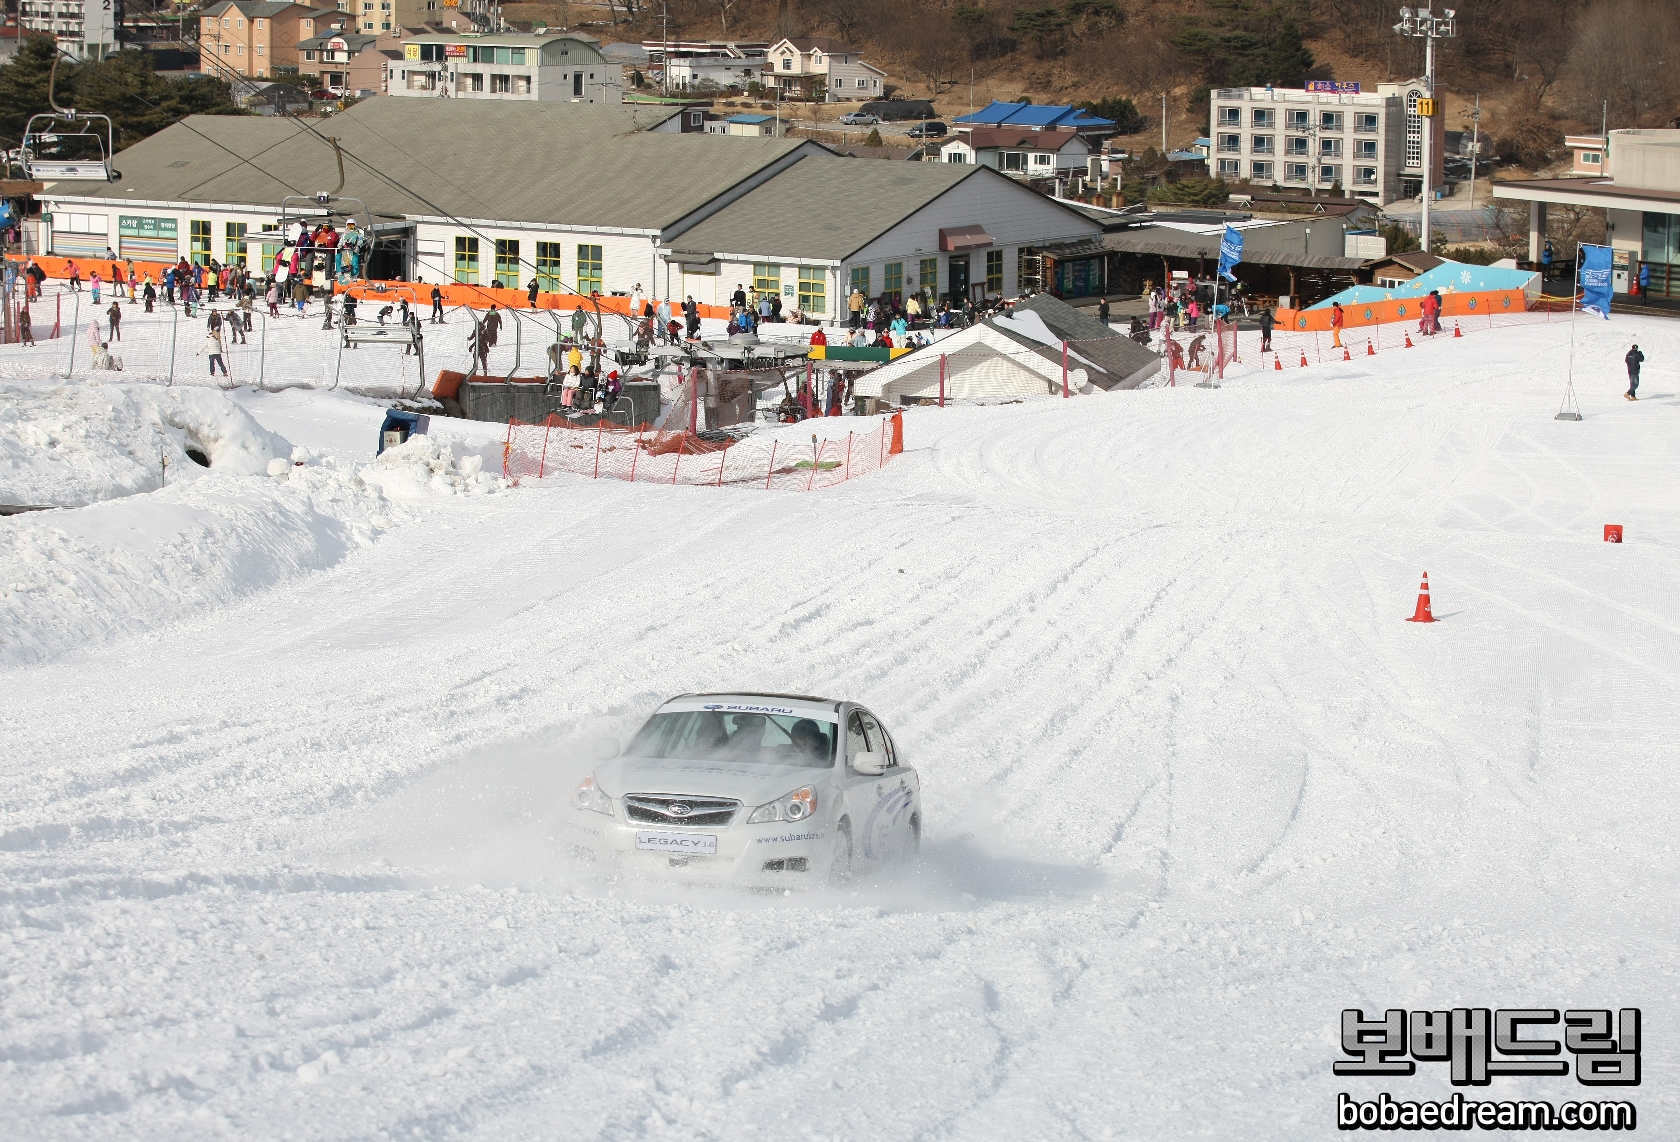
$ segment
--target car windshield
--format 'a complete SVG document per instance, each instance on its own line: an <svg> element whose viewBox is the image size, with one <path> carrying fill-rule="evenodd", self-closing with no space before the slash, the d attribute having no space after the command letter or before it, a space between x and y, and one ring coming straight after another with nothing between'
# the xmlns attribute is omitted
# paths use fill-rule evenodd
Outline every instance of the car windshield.
<svg viewBox="0 0 1680 1142"><path fill-rule="evenodd" d="M833 767L838 736L836 723L811 718L757 713L698 710L655 713L627 747L625 756L681 760L705 760L819 768Z"/></svg>

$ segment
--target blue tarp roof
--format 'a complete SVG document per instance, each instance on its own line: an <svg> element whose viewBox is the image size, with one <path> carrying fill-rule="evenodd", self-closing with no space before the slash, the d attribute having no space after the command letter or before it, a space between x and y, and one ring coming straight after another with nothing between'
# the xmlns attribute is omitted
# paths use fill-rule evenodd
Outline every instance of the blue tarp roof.
<svg viewBox="0 0 1680 1142"><path fill-rule="evenodd" d="M1435 289L1443 293L1527 289L1538 276L1534 271L1493 267L1445 261L1440 265L1398 286L1353 286L1307 308L1312 309L1328 309L1335 301L1345 306L1389 300L1399 300L1424 296Z"/></svg>
<svg viewBox="0 0 1680 1142"><path fill-rule="evenodd" d="M1080 109L1065 105L1038 105L1027 103L1009 103L995 101L987 107L968 115L956 117L954 122L982 126L1047 127L1070 127L1088 129L1114 126L1113 121L1102 119Z"/></svg>
<svg viewBox="0 0 1680 1142"><path fill-rule="evenodd" d="M757 114L737 114L728 118L725 122L748 124L761 124L773 119L773 115Z"/></svg>

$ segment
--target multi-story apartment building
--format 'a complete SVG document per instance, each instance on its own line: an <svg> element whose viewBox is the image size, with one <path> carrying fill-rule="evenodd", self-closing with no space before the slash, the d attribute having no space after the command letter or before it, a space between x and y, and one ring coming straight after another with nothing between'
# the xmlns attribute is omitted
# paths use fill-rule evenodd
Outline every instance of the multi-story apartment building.
<svg viewBox="0 0 1680 1142"><path fill-rule="evenodd" d="M1334 84L1339 90L1303 90L1260 87L1214 90L1211 100L1212 173L1218 177L1323 193L1339 185L1346 193L1382 205L1421 194L1423 120L1416 112L1417 101L1423 94L1422 80L1380 84L1376 93L1359 92L1357 84ZM1443 181L1444 117L1438 114L1428 121L1433 127L1430 186L1439 191Z"/></svg>
<svg viewBox="0 0 1680 1142"><path fill-rule="evenodd" d="M796 39L785 38L771 45L763 62L762 83L768 87L781 87L784 98L808 98L819 93L827 102L881 99L886 72L863 61L858 49L828 38Z"/></svg>
<svg viewBox="0 0 1680 1142"><path fill-rule="evenodd" d="M244 76L269 78L299 72L302 62L300 44L331 28L341 16L333 9L319 10L300 4L246 0L222 0L200 12L200 69L213 75L231 72ZM301 67L303 72L314 73L314 67Z"/></svg>
<svg viewBox="0 0 1680 1142"><path fill-rule="evenodd" d="M392 96L454 97L476 99L555 102L622 103L623 68L604 59L594 38L573 35L501 33L483 34L426 31L402 41L403 59L398 63L388 91Z"/></svg>
<svg viewBox="0 0 1680 1142"><path fill-rule="evenodd" d="M79 59L103 59L119 50L117 31L123 21L122 0L21 0L18 9L19 24L23 30L53 35L62 50Z"/></svg>
<svg viewBox="0 0 1680 1142"><path fill-rule="evenodd" d="M488 7L483 4L450 3L445 0L336 0L336 6L345 19L345 30L351 33L376 35L393 32L402 27L418 27L429 24L456 31L487 30L488 20L477 11Z"/></svg>
<svg viewBox="0 0 1680 1142"><path fill-rule="evenodd" d="M401 59L401 51L386 48L386 37L373 34L348 32L336 28L302 42L303 68L320 77L321 87L337 94L355 94L359 92L386 93L390 72Z"/></svg>

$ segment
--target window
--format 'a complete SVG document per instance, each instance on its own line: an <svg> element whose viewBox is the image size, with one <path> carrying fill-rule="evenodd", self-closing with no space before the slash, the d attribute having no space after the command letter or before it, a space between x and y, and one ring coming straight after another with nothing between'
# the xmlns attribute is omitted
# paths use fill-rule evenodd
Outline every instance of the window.
<svg viewBox="0 0 1680 1142"><path fill-rule="evenodd" d="M1377 167L1355 167L1353 183L1359 186L1375 186L1377 182Z"/></svg>
<svg viewBox="0 0 1680 1142"><path fill-rule="evenodd" d="M1374 113L1356 113L1354 131L1364 133L1374 133L1378 131L1378 115Z"/></svg>
<svg viewBox="0 0 1680 1142"><path fill-rule="evenodd" d="M1004 286L1004 251L994 249L986 252L986 290L988 294L1002 294Z"/></svg>
<svg viewBox="0 0 1680 1142"><path fill-rule="evenodd" d="M1273 178L1273 163L1269 161L1255 161L1250 163L1251 178L1255 180L1268 181Z"/></svg>
<svg viewBox="0 0 1680 1142"><path fill-rule="evenodd" d="M1680 224L1674 216L1658 212L1642 212L1642 233L1641 261L1663 265L1680 264Z"/></svg>
<svg viewBox="0 0 1680 1142"><path fill-rule="evenodd" d="M920 260L919 267L919 283L920 291L925 293L930 299L938 296L939 263L937 258L925 258Z"/></svg>
<svg viewBox="0 0 1680 1142"><path fill-rule="evenodd" d="M484 75L481 73L467 73L460 77L465 81L466 89L470 91L481 92L485 90Z"/></svg>
<svg viewBox="0 0 1680 1142"><path fill-rule="evenodd" d="M1218 115L1217 122L1220 127L1241 127L1241 109L1237 107L1224 107L1218 109Z"/></svg>
<svg viewBox="0 0 1680 1142"><path fill-rule="evenodd" d="M259 56L264 56L266 53L266 45L260 44L256 45L255 54Z"/></svg>
<svg viewBox="0 0 1680 1142"><path fill-rule="evenodd" d="M1310 122L1310 112L1303 110L1292 110L1285 113L1285 123L1286 129L1304 131L1308 129Z"/></svg>
<svg viewBox="0 0 1680 1142"><path fill-rule="evenodd" d="M242 266L247 265L247 244L246 240L248 224L243 222L227 222L225 226L225 262Z"/></svg>
<svg viewBox="0 0 1680 1142"><path fill-rule="evenodd" d="M264 242L261 246L262 267L263 273L272 272L277 259L287 248L281 243Z"/></svg>
<svg viewBox="0 0 1680 1142"><path fill-rule="evenodd" d="M495 93L511 94L511 76L504 74L492 74L490 78L490 92Z"/></svg>
<svg viewBox="0 0 1680 1142"><path fill-rule="evenodd" d="M254 25L257 30L262 30L266 27L265 19L259 18L254 21Z"/></svg>
<svg viewBox="0 0 1680 1142"><path fill-rule="evenodd" d="M1296 181L1303 182L1307 180L1309 163L1284 163L1285 181Z"/></svg>
<svg viewBox="0 0 1680 1142"><path fill-rule="evenodd" d="M1602 161L1602 157L1600 152L1584 151L1581 154L1581 161L1583 165L1601 165Z"/></svg>
<svg viewBox="0 0 1680 1142"><path fill-rule="evenodd" d="M208 220L191 220L189 224L190 234L190 257L193 264L208 265L212 259L212 223Z"/></svg>
<svg viewBox="0 0 1680 1142"><path fill-rule="evenodd" d="M445 57L445 46L441 44L420 44L419 49L419 58L424 62L442 62Z"/></svg>
<svg viewBox="0 0 1680 1142"><path fill-rule="evenodd" d="M1342 167L1338 164L1320 164L1318 179L1320 184L1328 186L1340 182Z"/></svg>
<svg viewBox="0 0 1680 1142"><path fill-rule="evenodd" d="M885 264L883 278L883 294L892 297L895 302L902 302L903 294L903 262L890 262Z"/></svg>
<svg viewBox="0 0 1680 1142"><path fill-rule="evenodd" d="M1422 157L1422 121L1416 110L1416 105L1421 93L1415 89L1408 92L1405 97L1406 113L1406 133L1405 166L1415 168L1421 167Z"/></svg>
<svg viewBox="0 0 1680 1142"><path fill-rule="evenodd" d="M1342 140L1338 138L1320 138L1319 143L1319 152L1321 157L1332 157L1339 158L1342 154Z"/></svg>
<svg viewBox="0 0 1680 1142"><path fill-rule="evenodd" d="M1009 171L1026 171L1026 154L1022 152L1001 152L1002 170Z"/></svg>
<svg viewBox="0 0 1680 1142"><path fill-rule="evenodd" d="M577 248L577 287L580 293L587 295L602 290L603 270L602 246L579 244Z"/></svg>
<svg viewBox="0 0 1680 1142"><path fill-rule="evenodd" d="M1274 154L1274 137L1267 135L1251 136L1251 154Z"/></svg>
<svg viewBox="0 0 1680 1142"><path fill-rule="evenodd" d="M470 236L456 236L455 241L455 257L454 278L457 283L477 285L479 280L479 238Z"/></svg>
<svg viewBox="0 0 1680 1142"><path fill-rule="evenodd" d="M559 292L561 288L562 256L562 244L557 242L549 242L537 241L536 246L536 274L539 290L545 292Z"/></svg>
<svg viewBox="0 0 1680 1142"><path fill-rule="evenodd" d="M1306 156L1308 152L1308 140L1303 137L1288 137L1285 141L1285 154L1292 156Z"/></svg>
<svg viewBox="0 0 1680 1142"><path fill-rule="evenodd" d="M1033 165L1039 167L1049 167L1053 165L1054 155L1038 153L1033 155Z"/></svg>
<svg viewBox="0 0 1680 1142"><path fill-rule="evenodd" d="M495 279L508 288L518 288L522 274L520 263L520 240L496 239L494 243L495 255Z"/></svg>
<svg viewBox="0 0 1680 1142"><path fill-rule="evenodd" d="M827 312L826 291L826 271L820 267L799 267L798 308L806 314L823 314Z"/></svg>
<svg viewBox="0 0 1680 1142"><path fill-rule="evenodd" d="M1219 159L1218 164L1218 173L1220 177L1238 177L1240 173L1240 161L1235 159Z"/></svg>
<svg viewBox="0 0 1680 1142"><path fill-rule="evenodd" d="M522 47L517 47L510 49L511 58L509 62L516 65L523 65L527 63L526 54L526 49Z"/></svg>
<svg viewBox="0 0 1680 1142"><path fill-rule="evenodd" d="M223 28L227 28L231 27L231 18L224 17L221 22Z"/></svg>
<svg viewBox="0 0 1680 1142"><path fill-rule="evenodd" d="M245 53L245 44L238 44L236 47L236 54L242 57Z"/></svg>
<svg viewBox="0 0 1680 1142"><path fill-rule="evenodd" d="M870 269L866 266L852 268L850 276L851 290L860 293L866 298L871 297L870 282Z"/></svg>
<svg viewBox="0 0 1680 1142"><path fill-rule="evenodd" d="M960 150L954 149L945 153L945 162L956 164L968 164L969 158L965 153Z"/></svg>
<svg viewBox="0 0 1680 1142"><path fill-rule="evenodd" d="M1240 153L1241 145L1241 134L1219 134L1218 139L1218 152L1234 154Z"/></svg>
<svg viewBox="0 0 1680 1142"><path fill-rule="evenodd" d="M573 81L573 94L574 98L583 96L583 76L581 72L575 72L572 77Z"/></svg>
<svg viewBox="0 0 1680 1142"><path fill-rule="evenodd" d="M1343 113L1339 112L1322 112L1320 118L1320 126L1323 131L1342 131L1344 127Z"/></svg>
<svg viewBox="0 0 1680 1142"><path fill-rule="evenodd" d="M512 93L518 95L528 95L530 92L530 76L515 76L513 79L513 88Z"/></svg>
<svg viewBox="0 0 1680 1142"><path fill-rule="evenodd" d="M1355 140L1355 157L1362 159L1377 160L1377 140Z"/></svg>
<svg viewBox="0 0 1680 1142"><path fill-rule="evenodd" d="M1271 109L1262 109L1258 108L1253 110L1251 125L1256 128L1271 128L1275 126L1275 111Z"/></svg>
<svg viewBox="0 0 1680 1142"><path fill-rule="evenodd" d="M306 62L313 62L315 58L314 50L306 49L303 54Z"/></svg>

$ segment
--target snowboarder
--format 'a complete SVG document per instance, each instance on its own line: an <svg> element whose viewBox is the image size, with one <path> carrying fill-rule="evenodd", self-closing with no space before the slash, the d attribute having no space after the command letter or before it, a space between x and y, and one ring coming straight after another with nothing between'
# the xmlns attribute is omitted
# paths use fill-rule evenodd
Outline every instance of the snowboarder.
<svg viewBox="0 0 1680 1142"><path fill-rule="evenodd" d="M1626 355L1625 359L1629 380L1629 388L1624 397L1630 401L1637 400L1637 393L1640 371L1644 356L1637 344L1634 344Z"/></svg>
<svg viewBox="0 0 1680 1142"><path fill-rule="evenodd" d="M1341 304L1334 301L1330 321L1333 334L1333 347L1342 348L1341 333L1345 319Z"/></svg>

